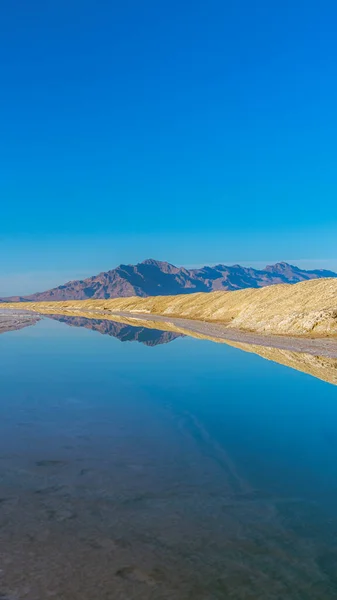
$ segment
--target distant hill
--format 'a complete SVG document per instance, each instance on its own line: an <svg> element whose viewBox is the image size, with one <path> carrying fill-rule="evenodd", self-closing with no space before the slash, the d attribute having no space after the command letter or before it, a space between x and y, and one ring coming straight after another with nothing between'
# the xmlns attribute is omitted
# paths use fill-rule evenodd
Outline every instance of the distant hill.
<svg viewBox="0 0 337 600"><path fill-rule="evenodd" d="M282 262L268 266L261 270L245 267L238 265L228 266L220 264L215 266L206 266L196 269L188 269L152 259L148 259L136 265L121 265L114 269L82 280L71 281L53 289L31 295L6 298L0 298L0 301L49 301L103 299L136 296L145 297L152 296L185 294L197 292L207 292L223 290L235 290L247 288L258 288L280 283L293 283L313 279L332 277L337 277L336 273L325 270L302 270L295 266Z"/></svg>

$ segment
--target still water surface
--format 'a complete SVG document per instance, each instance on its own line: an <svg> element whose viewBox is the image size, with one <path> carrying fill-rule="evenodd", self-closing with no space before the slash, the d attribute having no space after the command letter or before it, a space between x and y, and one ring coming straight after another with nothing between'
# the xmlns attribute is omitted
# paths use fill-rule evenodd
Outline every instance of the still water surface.
<svg viewBox="0 0 337 600"><path fill-rule="evenodd" d="M97 321L94 332L86 329L86 321L63 323L46 318L33 327L0 335L0 600L219 600L331 600L337 598L337 387L228 346L155 331L147 331Z"/></svg>

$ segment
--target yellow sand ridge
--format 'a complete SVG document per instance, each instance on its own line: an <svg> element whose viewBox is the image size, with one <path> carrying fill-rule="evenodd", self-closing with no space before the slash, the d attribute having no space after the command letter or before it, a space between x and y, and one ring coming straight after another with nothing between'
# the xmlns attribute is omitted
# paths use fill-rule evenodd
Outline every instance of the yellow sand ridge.
<svg viewBox="0 0 337 600"><path fill-rule="evenodd" d="M220 292L185 294L174 296L160 296L144 298L135 297L101 300L13 303L0 304L1 308L25 309L48 314L65 314L83 312L111 314L121 312L191 319L218 323L244 331L286 335L295 335L328 336L337 335L337 279L327 278L307 281L296 284L280 284L257 289L247 289L231 292Z"/></svg>

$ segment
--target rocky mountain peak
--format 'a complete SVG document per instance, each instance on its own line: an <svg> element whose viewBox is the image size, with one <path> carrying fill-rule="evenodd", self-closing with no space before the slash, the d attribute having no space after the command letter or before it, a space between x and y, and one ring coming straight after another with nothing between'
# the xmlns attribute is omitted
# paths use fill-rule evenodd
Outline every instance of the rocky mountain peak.
<svg viewBox="0 0 337 600"><path fill-rule="evenodd" d="M221 264L214 266L206 266L202 268L188 269L150 258L135 265L121 265L109 271L81 280L72 281L53 289L40 293L12 298L5 298L1 301L33 301L103 299L119 297L171 295L201 292L233 290L262 287L278 283L295 283L306 280L327 277L337 277L336 273L323 270L307 271L284 262L268 265L262 270L237 265L229 266Z"/></svg>

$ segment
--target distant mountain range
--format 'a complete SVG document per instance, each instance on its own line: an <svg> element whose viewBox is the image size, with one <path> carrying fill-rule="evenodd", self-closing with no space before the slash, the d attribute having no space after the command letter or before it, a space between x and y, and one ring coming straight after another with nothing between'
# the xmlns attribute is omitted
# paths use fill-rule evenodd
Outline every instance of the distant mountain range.
<svg viewBox="0 0 337 600"><path fill-rule="evenodd" d="M283 262L267 266L261 270L245 267L239 265L227 266L222 264L194 269L188 269L152 259L149 259L135 265L121 265L114 269L83 280L71 281L53 289L26 296L18 296L7 298L0 298L0 301L52 301L98 299L105 299L119 297L139 296L144 297L151 296L185 294L196 292L208 292L222 290L236 290L246 288L257 288L280 283L295 283L311 279L331 277L337 277L336 273L326 270L303 270L293 265Z"/></svg>
<svg viewBox="0 0 337 600"><path fill-rule="evenodd" d="M178 333L128 325L122 323L109 320L95 319L88 319L84 317L72 317L57 315L48 315L48 317L71 326L84 328L99 332L104 335L108 335L116 338L123 342L130 342L135 341L151 347L168 343L180 337L186 337Z"/></svg>

